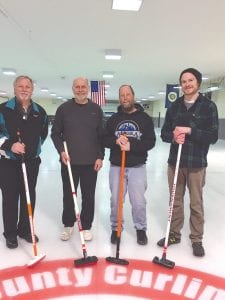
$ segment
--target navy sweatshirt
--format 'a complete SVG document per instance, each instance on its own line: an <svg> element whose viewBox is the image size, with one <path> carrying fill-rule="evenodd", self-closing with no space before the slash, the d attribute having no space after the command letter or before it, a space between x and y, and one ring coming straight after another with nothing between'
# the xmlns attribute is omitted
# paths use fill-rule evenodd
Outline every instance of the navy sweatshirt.
<svg viewBox="0 0 225 300"><path fill-rule="evenodd" d="M106 125L104 137L104 143L105 147L110 148L110 161L113 165L120 166L121 164L121 149L116 143L117 138L122 134L126 134L127 137L130 143L130 151L126 151L126 167L132 167L140 165L145 163L147 159L148 150L152 149L155 145L156 140L153 123L151 117L146 113L141 105L135 104L137 110L132 113L125 113L122 108L122 106L118 106L118 112L112 115L107 122Z"/></svg>

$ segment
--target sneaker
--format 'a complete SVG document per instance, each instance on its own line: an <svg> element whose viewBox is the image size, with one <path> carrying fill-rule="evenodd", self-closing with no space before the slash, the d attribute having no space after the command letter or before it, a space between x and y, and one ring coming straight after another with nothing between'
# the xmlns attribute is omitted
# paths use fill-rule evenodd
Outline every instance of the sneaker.
<svg viewBox="0 0 225 300"><path fill-rule="evenodd" d="M117 242L117 231L112 231L111 236L111 242L112 244L116 244Z"/></svg>
<svg viewBox="0 0 225 300"><path fill-rule="evenodd" d="M92 234L90 230L85 230L83 231L84 239L85 241L89 241L92 240Z"/></svg>
<svg viewBox="0 0 225 300"><path fill-rule="evenodd" d="M66 241L70 239L73 233L74 227L64 227L63 231L60 236L60 238L62 241Z"/></svg>
<svg viewBox="0 0 225 300"><path fill-rule="evenodd" d="M18 234L19 237L25 240L29 243L32 243L32 237L30 233L26 234ZM35 234L35 238L36 244L39 240L39 239Z"/></svg>
<svg viewBox="0 0 225 300"><path fill-rule="evenodd" d="M180 243L181 239L176 237L174 233L175 232L171 232L169 233L168 246L170 246L171 245ZM165 238L161 238L163 239L160 239L157 243L158 246L163 247L164 247L165 242Z"/></svg>
<svg viewBox="0 0 225 300"><path fill-rule="evenodd" d="M140 245L145 245L149 242L148 241L146 234L146 231L144 230L136 230L137 236L137 243Z"/></svg>
<svg viewBox="0 0 225 300"><path fill-rule="evenodd" d="M193 255L199 257L203 257L205 254L204 247L203 249L202 242L193 242L192 245L193 251Z"/></svg>
<svg viewBox="0 0 225 300"><path fill-rule="evenodd" d="M17 238L6 238L6 246L10 249L14 249L18 247L18 243Z"/></svg>

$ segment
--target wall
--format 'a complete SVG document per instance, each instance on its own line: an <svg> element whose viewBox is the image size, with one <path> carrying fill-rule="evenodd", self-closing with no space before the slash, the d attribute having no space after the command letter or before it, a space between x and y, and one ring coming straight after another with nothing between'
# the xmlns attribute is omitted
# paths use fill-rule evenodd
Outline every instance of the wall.
<svg viewBox="0 0 225 300"><path fill-rule="evenodd" d="M219 138L225 140L225 90L219 90L215 92L214 92L212 96L213 101L216 103L218 109L219 121Z"/></svg>

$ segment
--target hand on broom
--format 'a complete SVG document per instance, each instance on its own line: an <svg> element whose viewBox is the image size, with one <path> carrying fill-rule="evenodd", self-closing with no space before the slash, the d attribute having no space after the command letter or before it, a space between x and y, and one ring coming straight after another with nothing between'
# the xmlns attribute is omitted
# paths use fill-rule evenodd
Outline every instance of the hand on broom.
<svg viewBox="0 0 225 300"><path fill-rule="evenodd" d="M127 137L125 136L127 135L120 135L118 139L117 137L116 144L120 146L122 152L123 150L126 151L130 151L130 143Z"/></svg>
<svg viewBox="0 0 225 300"><path fill-rule="evenodd" d="M189 135L191 134L191 128L189 127L184 127L178 126L174 129L173 134L173 138L176 143L180 144L184 144L185 140L186 134Z"/></svg>
<svg viewBox="0 0 225 300"><path fill-rule="evenodd" d="M66 166L67 164L67 162L71 160L70 159L69 155L67 155L65 151L62 151L60 157L61 155L61 160Z"/></svg>

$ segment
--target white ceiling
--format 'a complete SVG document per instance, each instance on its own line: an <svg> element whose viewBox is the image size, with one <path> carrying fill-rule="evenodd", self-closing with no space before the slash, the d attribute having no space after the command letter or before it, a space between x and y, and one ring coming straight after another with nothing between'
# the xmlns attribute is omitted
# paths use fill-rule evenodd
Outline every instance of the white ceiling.
<svg viewBox="0 0 225 300"><path fill-rule="evenodd" d="M67 98L72 96L71 87L73 78L81 75L86 77L90 80L102 80L102 71L111 71L115 72L115 77L109 81L111 85L108 91L107 99L118 99L118 87L122 84L127 83L133 85L137 99L146 98L150 95L154 95L158 98L158 92L165 90L166 83L176 83L180 72L187 67L196 67L211 79L225 75L225 0L219 0L144 0L140 12L128 12L111 10L112 0L15 0L0 0L0 68L15 68L18 74L28 74L37 82L35 97L49 97L48 93L39 92L41 87L47 87L50 91ZM12 83L14 78L0 74L0 90L7 91L9 96L13 94ZM104 59L104 49L122 49L122 59L118 61L109 61Z"/></svg>

